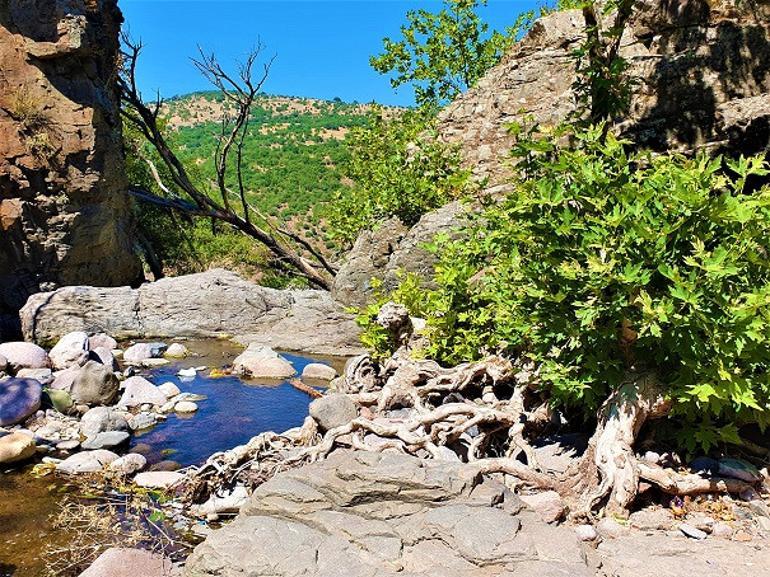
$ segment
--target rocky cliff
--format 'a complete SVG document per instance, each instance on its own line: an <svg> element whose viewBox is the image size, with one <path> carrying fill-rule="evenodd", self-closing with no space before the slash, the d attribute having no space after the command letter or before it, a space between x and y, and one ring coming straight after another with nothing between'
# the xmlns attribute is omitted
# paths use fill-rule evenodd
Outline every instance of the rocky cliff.
<svg viewBox="0 0 770 577"><path fill-rule="evenodd" d="M686 0L679 2L642 0L626 31L620 51L630 64L629 74L635 84L630 114L617 122L618 131L638 144L658 150L673 149L688 151L699 148L731 154L736 152L751 153L767 150L770 142L770 5L767 1L753 2ZM513 142L507 126L517 120L553 125L565 119L575 108L573 85L575 78L574 50L582 43L584 22L580 10L556 12L537 21L527 36L470 90L444 109L439 118L440 138L461 145L464 161L479 179L488 179L489 186L503 186L509 171L508 154ZM411 230L389 223L374 232L363 232L343 265L335 284L335 296L344 302L359 304L366 298L372 277L383 279L387 287L395 284L397 267L417 272L431 271L432 259L415 239L428 240L438 232L455 227L452 204L426 216Z"/></svg>
<svg viewBox="0 0 770 577"><path fill-rule="evenodd" d="M15 329L15 313L33 291L74 284L113 285L133 283L141 278L141 266L132 252L131 226L122 157L119 110L114 81L118 56L118 36L122 17L115 0L0 0L0 339Z"/></svg>

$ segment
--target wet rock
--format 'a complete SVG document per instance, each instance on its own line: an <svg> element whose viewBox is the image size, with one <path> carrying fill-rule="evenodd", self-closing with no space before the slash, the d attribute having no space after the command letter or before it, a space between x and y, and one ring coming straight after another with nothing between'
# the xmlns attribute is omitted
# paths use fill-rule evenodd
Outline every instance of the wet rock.
<svg viewBox="0 0 770 577"><path fill-rule="evenodd" d="M43 386L48 386L55 380L51 369L46 368L42 369L22 369L16 372L16 378L25 378L37 380Z"/></svg>
<svg viewBox="0 0 770 577"><path fill-rule="evenodd" d="M82 366L88 360L89 346L89 337L85 332L78 331L65 334L51 350L49 354L53 368L59 370L63 370L75 366Z"/></svg>
<svg viewBox="0 0 770 577"><path fill-rule="evenodd" d="M181 573L172 563L169 559L158 554L145 550L122 548L110 548L100 555L79 577L181 577Z"/></svg>
<svg viewBox="0 0 770 577"><path fill-rule="evenodd" d="M537 512L541 519L547 523L556 523L562 520L566 514L567 508L565 504L558 493L554 491L546 491L529 495L520 495L521 500L536 512Z"/></svg>
<svg viewBox="0 0 770 577"><path fill-rule="evenodd" d="M161 392L169 399L173 398L181 393L181 391L177 385L171 382L167 382L158 386Z"/></svg>
<svg viewBox="0 0 770 577"><path fill-rule="evenodd" d="M66 474L70 474L93 473L100 472L107 466L118 459L118 455L110 451L101 449L99 450L85 451L72 455L57 465L56 470L61 473Z"/></svg>
<svg viewBox="0 0 770 577"><path fill-rule="evenodd" d="M330 381L337 377L337 371L332 367L328 365L320 363L310 363L303 368L302 377L304 379L313 379L317 380Z"/></svg>
<svg viewBox="0 0 770 577"><path fill-rule="evenodd" d="M148 429L154 426L158 421L157 417L154 413L146 412L141 412L129 418L128 423L129 427L134 431Z"/></svg>
<svg viewBox="0 0 770 577"><path fill-rule="evenodd" d="M144 378L139 376L134 376L124 380L124 392L118 403L119 406L130 407L136 407L146 404L156 406L160 406L166 403L167 398L159 388Z"/></svg>
<svg viewBox="0 0 770 577"><path fill-rule="evenodd" d="M186 358L190 353L186 346L180 343L172 343L165 352L165 356L170 358L179 359Z"/></svg>
<svg viewBox="0 0 770 577"><path fill-rule="evenodd" d="M140 473L135 477L134 482L137 486L146 488L157 489L167 489L184 480L186 478L183 474L172 471L151 471Z"/></svg>
<svg viewBox="0 0 770 577"><path fill-rule="evenodd" d="M322 431L327 431L334 428L345 425L357 417L358 413L356 405L346 394L333 393L324 396L313 401L309 407L309 414L318 423L319 427Z"/></svg>
<svg viewBox="0 0 770 577"><path fill-rule="evenodd" d="M252 342L245 351L234 360L233 365L233 372L244 377L256 379L274 379L279 380L288 378L295 375L296 371L291 364L272 349Z"/></svg>
<svg viewBox="0 0 770 577"><path fill-rule="evenodd" d="M109 466L109 470L125 475L131 475L145 468L147 461L143 455L136 453L129 453L112 462Z"/></svg>
<svg viewBox="0 0 770 577"><path fill-rule="evenodd" d="M123 431L128 431L129 427L126 419L122 413L110 407L95 407L86 412L81 418L80 427L80 433L86 437L92 437L104 432Z"/></svg>
<svg viewBox="0 0 770 577"><path fill-rule="evenodd" d="M718 469L720 475L745 481L752 484L761 481L762 477L758 470L753 464L741 459L729 458L719 460Z"/></svg>
<svg viewBox="0 0 770 577"><path fill-rule="evenodd" d="M111 405L118 396L120 384L112 370L99 362L90 360L79 370L73 381L70 393L75 402L91 406L96 405Z"/></svg>
<svg viewBox="0 0 770 577"><path fill-rule="evenodd" d="M36 454L36 444L33 437L24 433L16 432L0 437L0 464L13 463L23 461L30 458Z"/></svg>
<svg viewBox="0 0 770 577"><path fill-rule="evenodd" d="M7 426L19 423L32 415L40 408L42 393L42 388L38 380L11 378L0 382L0 426Z"/></svg>
<svg viewBox="0 0 770 577"><path fill-rule="evenodd" d="M88 438L82 442L82 447L87 450L104 449L109 449L117 447L125 443L130 437L129 433L124 431L111 431L109 432L102 432Z"/></svg>
<svg viewBox="0 0 770 577"><path fill-rule="evenodd" d="M89 337L89 348L92 350L99 348L105 348L109 350L114 350L118 348L118 344L116 340L112 337L105 333L98 333Z"/></svg>
<svg viewBox="0 0 770 577"><path fill-rule="evenodd" d="M154 472L170 472L177 471L182 467L178 462L171 460L164 460L153 464L149 467L149 471Z"/></svg>
<svg viewBox="0 0 770 577"><path fill-rule="evenodd" d="M176 403L174 407L174 411L178 413L187 414L196 412L198 410L198 406L196 403L189 401L182 401L177 403Z"/></svg>
<svg viewBox="0 0 770 577"><path fill-rule="evenodd" d="M48 355L45 350L35 344L24 342L9 342L0 344L0 353L6 360L11 371L15 372L21 369L33 369L50 368L51 364Z"/></svg>

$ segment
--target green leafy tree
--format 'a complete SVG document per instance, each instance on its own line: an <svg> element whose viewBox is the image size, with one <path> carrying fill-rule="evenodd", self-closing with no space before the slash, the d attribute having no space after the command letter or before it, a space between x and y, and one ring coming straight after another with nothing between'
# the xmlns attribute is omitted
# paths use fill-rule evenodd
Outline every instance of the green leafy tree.
<svg viewBox="0 0 770 577"><path fill-rule="evenodd" d="M443 9L436 14L423 9L409 11L406 16L408 22L401 27L401 40L383 39L384 52L370 59L371 66L381 74L392 74L391 83L394 88L410 83L413 87L418 105L437 106L445 103L470 87L492 66L496 64L515 36L494 31L490 32L488 24L482 22L477 12L479 7L486 5L486 0L445 0Z"/></svg>
<svg viewBox="0 0 770 577"><path fill-rule="evenodd" d="M769 174L762 158L741 158L734 161L700 155L694 158L631 151L600 126L574 135L571 147L557 146L558 138L533 138L522 134L515 151L522 172L505 201L491 204L471 223L460 241L437 240L436 290L422 294L422 313L428 318L430 340L428 355L451 365L495 351L536 361L542 388L555 403L589 415L622 384L630 371L655 371L680 425L687 422L686 434L679 439L691 449L737 439L737 427L742 423L767 423L770 404L770 226L770 186L755 192L746 190L747 179Z"/></svg>
<svg viewBox="0 0 770 577"><path fill-rule="evenodd" d="M353 185L341 189L330 205L329 215L331 236L349 244L361 230L372 228L392 217L396 217L409 226L415 224L423 214L461 196L471 188L469 172L460 168L459 149L439 142L434 133L434 120L423 110L411 110L389 115L380 109L373 112L368 126L352 130L348 138L351 156L345 173Z"/></svg>

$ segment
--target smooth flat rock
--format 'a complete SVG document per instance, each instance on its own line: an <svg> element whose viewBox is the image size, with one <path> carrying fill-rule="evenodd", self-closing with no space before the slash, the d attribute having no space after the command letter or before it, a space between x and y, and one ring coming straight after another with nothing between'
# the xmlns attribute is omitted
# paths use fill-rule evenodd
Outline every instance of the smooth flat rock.
<svg viewBox="0 0 770 577"><path fill-rule="evenodd" d="M130 434L125 431L111 431L107 432L102 432L88 438L82 442L82 448L87 450L104 449L109 449L117 447L128 441Z"/></svg>
<svg viewBox="0 0 770 577"><path fill-rule="evenodd" d="M6 360L8 365L13 372L23 369L35 369L50 368L51 365L49 357L45 350L35 344L28 342L8 342L0 344L0 353Z"/></svg>
<svg viewBox="0 0 770 577"><path fill-rule="evenodd" d="M142 470L146 466L147 462L146 458L142 455L137 453L128 453L109 464L108 470L116 472L125 475L129 475Z"/></svg>
<svg viewBox="0 0 770 577"><path fill-rule="evenodd" d="M102 432L121 431L127 431L129 428L128 423L124 415L120 412L110 407L96 407L89 410L82 416L80 424L80 431L83 436L88 437L94 436Z"/></svg>
<svg viewBox="0 0 770 577"><path fill-rule="evenodd" d="M137 475L134 480L135 484L140 487L158 489L167 489L186 478L183 474L172 471L148 471Z"/></svg>
<svg viewBox="0 0 770 577"><path fill-rule="evenodd" d="M31 342L49 343L72 331L105 332L119 339L170 338L182 336L204 338L231 334L241 343L255 342L278 349L320 354L341 355L356 354L362 351L354 318L325 291L309 290L278 290L259 286L230 271L215 269L203 273L164 279L137 288L65 287L52 292L34 294L20 312L24 333Z"/></svg>
<svg viewBox="0 0 770 577"><path fill-rule="evenodd" d="M52 384L54 380L54 376L52 370L48 368L44 368L42 369L20 369L16 374L16 378L31 379L40 382L42 386L48 386Z"/></svg>
<svg viewBox="0 0 770 577"><path fill-rule="evenodd" d="M123 548L110 548L103 553L94 561L90 567L80 574L80 577L177 577L181 574L169 559L158 554L143 550Z"/></svg>
<svg viewBox="0 0 770 577"><path fill-rule="evenodd" d="M310 363L304 367L302 374L302 379L310 379L326 381L330 381L338 376L337 370L328 365L321 363Z"/></svg>
<svg viewBox="0 0 770 577"><path fill-rule="evenodd" d="M186 577L235 577L267 575L275 577L441 577L543 576L586 577L593 574L585 564L580 544L571 528L547 526L500 483L488 480L481 483L460 464L420 460L402 455L336 451L325 461L281 473L256 489L235 521L214 532L194 551L185 568Z"/></svg>
<svg viewBox="0 0 770 577"><path fill-rule="evenodd" d="M38 380L11 378L0 382L0 426L10 426L21 422L36 412L39 408L41 403L42 387Z"/></svg>
<svg viewBox="0 0 770 577"><path fill-rule="evenodd" d="M56 471L61 473L68 474L93 473L100 472L107 466L118 459L118 455L108 450L100 449L99 450L85 451L73 455L56 465Z"/></svg>

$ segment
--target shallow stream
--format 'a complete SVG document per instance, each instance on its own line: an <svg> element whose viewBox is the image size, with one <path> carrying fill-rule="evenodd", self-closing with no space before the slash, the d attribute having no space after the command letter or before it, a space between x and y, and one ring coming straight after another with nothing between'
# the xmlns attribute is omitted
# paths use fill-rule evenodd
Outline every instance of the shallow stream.
<svg viewBox="0 0 770 577"><path fill-rule="evenodd" d="M197 401L198 411L188 415L171 414L153 428L133 434L128 449L119 452L142 452L147 458L149 466L165 461L172 461L183 467L202 463L209 455L244 443L257 434L268 430L281 431L301 425L307 414L311 398L287 382L243 381L235 376L209 377L210 369L229 365L241 349L225 341L210 340L184 342L196 356L153 369L141 370L141 374L157 385L167 382L175 383L183 391L205 396L205 400ZM0 471L0 577L39 577L45 574L42 556L47 544L66 543L67 535L52 530L49 517L57 511L58 504L67 490L64 481L51 476L39 479L29 474L31 466L22 470ZM315 358L283 353L299 374L309 362L325 362L340 370L345 359ZM194 378L177 377L180 368L207 366Z"/></svg>

